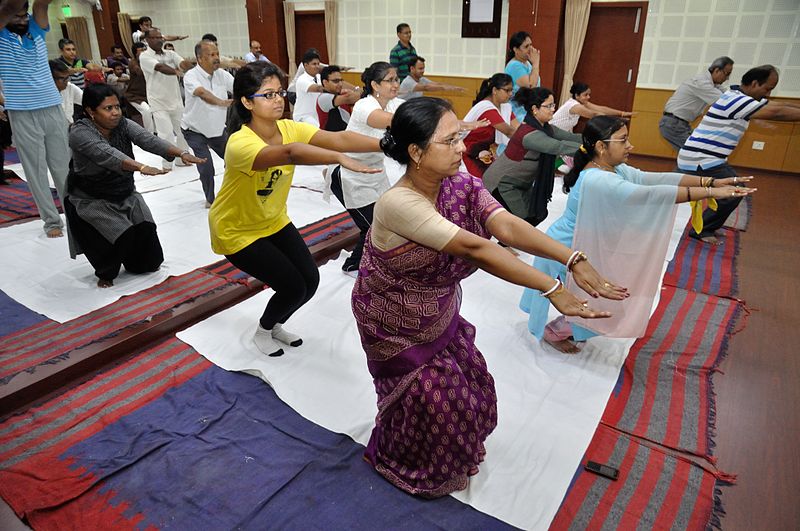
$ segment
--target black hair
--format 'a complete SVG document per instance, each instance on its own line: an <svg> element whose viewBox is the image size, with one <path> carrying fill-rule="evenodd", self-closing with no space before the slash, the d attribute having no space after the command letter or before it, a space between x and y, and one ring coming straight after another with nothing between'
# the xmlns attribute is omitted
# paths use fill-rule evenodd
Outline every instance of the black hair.
<svg viewBox="0 0 800 531"><path fill-rule="evenodd" d="M214 34L209 33L205 33L201 38L201 41L210 41L215 43L219 40L217 38Z"/></svg>
<svg viewBox="0 0 800 531"><path fill-rule="evenodd" d="M515 56L514 48L518 48L523 44L526 39L530 37L529 33L523 31L519 31L512 35L509 41L509 48L507 53L506 62L507 62L514 58Z"/></svg>
<svg viewBox="0 0 800 531"><path fill-rule="evenodd" d="M119 98L118 94L111 86L104 83L89 84L83 89L82 106L86 109L96 110L99 105L108 97L113 96Z"/></svg>
<svg viewBox="0 0 800 531"><path fill-rule="evenodd" d="M428 146L431 138L436 130L443 115L452 111L451 103L443 99L428 97L419 97L408 101L399 106L393 116L391 125L387 130L380 142L380 147L387 156L402 164L409 164L410 160L409 147L414 144L424 151Z"/></svg>
<svg viewBox="0 0 800 531"><path fill-rule="evenodd" d="M62 61L58 60L50 60L48 62L51 74L55 74L57 72L64 73L68 73L69 69Z"/></svg>
<svg viewBox="0 0 800 531"><path fill-rule="evenodd" d="M116 49L120 49L124 51L122 46L118 44L113 44L111 47L111 53L113 54Z"/></svg>
<svg viewBox="0 0 800 531"><path fill-rule="evenodd" d="M321 81L327 80L332 73L337 72L341 72L341 68L337 65L330 65L323 68L320 73L320 77Z"/></svg>
<svg viewBox="0 0 800 531"><path fill-rule="evenodd" d="M136 56L136 51L140 49L146 49L147 47L146 43L140 42L135 42L132 47L132 52L135 59Z"/></svg>
<svg viewBox="0 0 800 531"><path fill-rule="evenodd" d="M590 88L588 84L583 82L576 81L572 85L570 89L570 93L573 98L578 98L576 97L585 92Z"/></svg>
<svg viewBox="0 0 800 531"><path fill-rule="evenodd" d="M125 68L125 67L124 63L116 61L112 61L109 65L108 64L109 68L114 69L118 66Z"/></svg>
<svg viewBox="0 0 800 531"><path fill-rule="evenodd" d="M58 46L60 50L63 50L65 46L70 44L74 45L75 43L71 39L65 38L61 38L58 42Z"/></svg>
<svg viewBox="0 0 800 531"><path fill-rule="evenodd" d="M605 115L601 115L590 119L585 126L582 135L582 143L581 147L574 155L574 163L572 168L563 179L563 189L564 193L569 193L570 188L574 186L578 178L580 173L585 167L594 157L596 153L595 145L599 141L604 141L608 139L617 131L627 124L622 119L615 117Z"/></svg>
<svg viewBox="0 0 800 531"><path fill-rule="evenodd" d="M286 76L281 69L272 63L257 61L245 65L238 70L235 76L233 86L234 112L229 113L229 121L227 125L228 134L232 134L240 129L242 125L250 122L253 114L242 103L242 98L247 98L258 91L265 79L275 77L283 83Z"/></svg>
<svg viewBox="0 0 800 531"><path fill-rule="evenodd" d="M304 65L305 64L309 63L315 59L320 60L319 54L317 50L312 48L306 51L303 55L301 61Z"/></svg>
<svg viewBox="0 0 800 531"><path fill-rule="evenodd" d="M477 105L481 101L485 99L491 95L493 89L500 89L508 85L513 85L513 80L510 75L503 73L497 73L489 78L483 80L477 93L476 98L473 103L473 105Z"/></svg>
<svg viewBox="0 0 800 531"><path fill-rule="evenodd" d="M364 96L370 95L374 92L370 82L374 81L378 84L390 70L396 68L390 64L384 61L379 61L370 65L361 75L361 80L364 84Z"/></svg>
<svg viewBox="0 0 800 531"><path fill-rule="evenodd" d="M409 24L405 23L401 23L396 26L396 33L400 33L403 29L408 28L410 28Z"/></svg>
<svg viewBox="0 0 800 531"><path fill-rule="evenodd" d="M712 73L716 70L723 70L726 66L735 64L731 58L726 56L722 56L715 59L711 64L708 69L709 72Z"/></svg>
<svg viewBox="0 0 800 531"><path fill-rule="evenodd" d="M514 102L522 106L529 113L532 106L540 107L543 102L549 97L553 95L553 93L550 89L543 87L538 87L530 88L522 86L514 96Z"/></svg>
<svg viewBox="0 0 800 531"><path fill-rule="evenodd" d="M424 63L426 62L426 61L424 57L417 55L415 56L409 56L407 65L408 64L415 67L418 60Z"/></svg>
<svg viewBox="0 0 800 531"><path fill-rule="evenodd" d="M778 74L777 68L772 65L767 64L752 68L745 73L741 80L741 85L746 86L751 85L754 81L758 83L758 85L762 85L766 83L772 73Z"/></svg>
<svg viewBox="0 0 800 531"><path fill-rule="evenodd" d="M140 16L139 23L140 25L146 22L148 22L152 23L152 19L148 16L142 16L141 18Z"/></svg>

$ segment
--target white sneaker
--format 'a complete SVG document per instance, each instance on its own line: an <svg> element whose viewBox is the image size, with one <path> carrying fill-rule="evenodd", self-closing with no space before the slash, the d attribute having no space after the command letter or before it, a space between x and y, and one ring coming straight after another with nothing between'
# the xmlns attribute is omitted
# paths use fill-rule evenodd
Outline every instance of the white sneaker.
<svg viewBox="0 0 800 531"><path fill-rule="evenodd" d="M263 353L271 357L277 357L283 355L284 353L283 349L279 346L273 337L273 331L264 329L260 324L257 327L253 340L258 349Z"/></svg>

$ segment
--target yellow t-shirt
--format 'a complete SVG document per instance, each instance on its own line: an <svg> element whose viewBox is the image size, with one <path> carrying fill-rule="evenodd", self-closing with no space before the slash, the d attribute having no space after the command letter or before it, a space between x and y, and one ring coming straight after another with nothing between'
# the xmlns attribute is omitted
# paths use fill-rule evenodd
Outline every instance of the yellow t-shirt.
<svg viewBox="0 0 800 531"><path fill-rule="evenodd" d="M225 170L223 184L209 212L209 220L212 250L218 254L228 255L236 253L260 238L275 234L290 223L287 211L287 199L294 172L294 165L275 166L264 170L252 170L253 163L257 155L267 144L245 124L240 130L229 137L225 153ZM296 142L307 144L318 130L314 125L289 120L278 120L277 125L282 136L283 145Z"/></svg>

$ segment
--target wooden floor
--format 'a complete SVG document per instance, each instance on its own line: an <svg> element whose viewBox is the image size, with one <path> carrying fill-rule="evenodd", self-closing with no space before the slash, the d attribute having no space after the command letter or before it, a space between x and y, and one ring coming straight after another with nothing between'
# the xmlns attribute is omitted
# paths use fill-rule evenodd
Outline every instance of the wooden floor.
<svg viewBox="0 0 800 531"><path fill-rule="evenodd" d="M722 501L727 514L721 522L725 531L739 531L800 529L800 242L800 176L740 170L739 175L754 175L753 215L747 231L742 234L738 260L739 296L752 311L743 330L730 339L727 358L720 367L724 373L713 377L717 396L716 454L720 470L739 475L735 486L722 489ZM667 171L674 167L674 161L634 158L632 164L643 169Z"/></svg>
<svg viewBox="0 0 800 531"><path fill-rule="evenodd" d="M722 529L736 531L800 529L800 390L800 243L800 208L800 176L755 172L754 186L760 188L753 198L753 217L747 232L743 233L738 264L740 296L753 311L747 320L745 329L731 338L727 359L721 365L722 372L713 378L717 395L717 431L715 452L720 470L738 475L737 485L723 489L722 501L727 514L722 521ZM643 169L664 171L673 168L673 161L636 157L630 163ZM0 508L0 529L7 529L15 519Z"/></svg>

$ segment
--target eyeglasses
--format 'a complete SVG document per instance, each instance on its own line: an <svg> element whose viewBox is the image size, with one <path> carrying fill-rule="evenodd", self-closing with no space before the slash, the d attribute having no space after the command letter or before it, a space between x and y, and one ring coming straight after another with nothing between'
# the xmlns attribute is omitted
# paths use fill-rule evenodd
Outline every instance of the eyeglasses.
<svg viewBox="0 0 800 531"><path fill-rule="evenodd" d="M538 107L543 108L550 109L554 109L556 108L556 104L554 103L546 105L541 105Z"/></svg>
<svg viewBox="0 0 800 531"><path fill-rule="evenodd" d="M447 145L451 148L455 148L469 135L470 131L459 131L456 135L449 139L443 140L432 140L431 143L435 143L440 144Z"/></svg>
<svg viewBox="0 0 800 531"><path fill-rule="evenodd" d="M603 140L605 142L627 142L629 141L629 137L627 136L624 137L615 139L611 138Z"/></svg>
<svg viewBox="0 0 800 531"><path fill-rule="evenodd" d="M383 83L385 82L391 84L396 84L394 83L400 84L400 79L397 77L392 77L394 78L383 79L379 82Z"/></svg>
<svg viewBox="0 0 800 531"><path fill-rule="evenodd" d="M513 91L513 87L501 87L497 89L500 90L502 90L508 93L512 93Z"/></svg>
<svg viewBox="0 0 800 531"><path fill-rule="evenodd" d="M286 98L288 94L287 90L282 89L277 91L272 92L258 93L251 94L248 98L251 99L255 98L260 97L267 99L273 99L277 96L282 98Z"/></svg>
<svg viewBox="0 0 800 531"><path fill-rule="evenodd" d="M332 83L342 83L343 81L343 79L342 78L336 79L328 78L328 81Z"/></svg>

